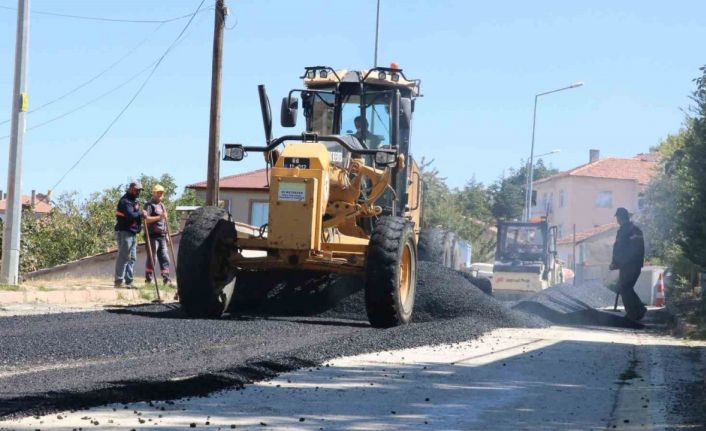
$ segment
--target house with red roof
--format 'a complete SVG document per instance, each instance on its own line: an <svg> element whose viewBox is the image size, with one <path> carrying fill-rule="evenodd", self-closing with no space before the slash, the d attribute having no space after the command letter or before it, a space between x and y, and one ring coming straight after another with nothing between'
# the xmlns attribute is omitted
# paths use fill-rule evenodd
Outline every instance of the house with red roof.
<svg viewBox="0 0 706 431"><path fill-rule="evenodd" d="M560 258L576 271L578 280L602 279L606 277L612 253L612 246L618 226L614 216L617 207L624 207L633 214L640 214L644 205L644 190L655 172L657 157L653 154L640 154L631 158L620 158L614 157L600 158L599 150L590 150L589 162L547 178L534 182L532 217L546 217L550 225L555 225L558 229L557 250Z"/></svg>
<svg viewBox="0 0 706 431"><path fill-rule="evenodd" d="M269 202L269 180L265 168L233 175L220 178L219 185L219 198L222 202L225 209L231 213L235 221L259 227L267 223ZM205 200L206 192L206 180L186 186L193 189L198 197Z"/></svg>
<svg viewBox="0 0 706 431"><path fill-rule="evenodd" d="M550 224L558 226L558 238L573 236L574 229L580 234L600 226L615 222L614 215L617 207L624 207L632 213L639 213L644 207L644 189L654 173L657 160L655 154L640 154L631 158L618 158L614 157L600 158L599 150L590 150L590 162L533 183L534 191L533 195L532 217L547 217Z"/></svg>
<svg viewBox="0 0 706 431"><path fill-rule="evenodd" d="M50 212L52 208L49 195L37 193L33 189L31 195L22 195L21 197L23 209L27 210L33 207L36 217L39 218L45 216ZM5 216L7 205L7 194L0 191L0 220L5 220Z"/></svg>

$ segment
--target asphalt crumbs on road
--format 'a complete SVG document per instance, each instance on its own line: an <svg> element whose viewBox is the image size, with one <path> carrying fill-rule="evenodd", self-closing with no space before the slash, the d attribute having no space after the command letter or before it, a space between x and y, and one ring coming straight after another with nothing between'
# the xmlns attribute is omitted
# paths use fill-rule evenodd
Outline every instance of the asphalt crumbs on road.
<svg viewBox="0 0 706 431"><path fill-rule="evenodd" d="M116 402L159 400L202 395L268 378L289 370L319 366L329 359L363 353L471 340L497 327L540 327L548 325L543 319L510 309L483 293L457 272L426 262L419 262L414 323L389 329L375 329L368 326L360 282L351 278L335 277L283 287L277 283L255 308L236 304L230 317L216 320L189 319L177 305L146 305L94 312L0 318L0 418L82 408Z"/></svg>

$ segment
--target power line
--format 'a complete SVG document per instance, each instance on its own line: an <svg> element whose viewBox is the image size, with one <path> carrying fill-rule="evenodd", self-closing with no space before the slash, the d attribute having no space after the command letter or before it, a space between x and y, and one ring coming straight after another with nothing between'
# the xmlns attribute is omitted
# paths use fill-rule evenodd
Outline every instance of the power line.
<svg viewBox="0 0 706 431"><path fill-rule="evenodd" d="M201 0L200 4L192 14L187 22L179 34L158 60L147 77L132 97L112 121L108 125L102 133L83 153L77 160L58 180L51 189L55 189L66 177L88 154L107 134L127 110L137 98L146 86L164 59L177 44L191 24L206 0Z"/></svg>
<svg viewBox="0 0 706 431"><path fill-rule="evenodd" d="M136 23L141 24L163 24L180 20L193 16L193 14L189 14L165 19L157 20L124 19L120 18L98 17L67 14L45 11L33 10L31 13L35 14L66 18L84 20L106 22ZM0 6L0 9L15 11L18 9L6 6ZM208 8L198 12L204 12L213 8Z"/></svg>
<svg viewBox="0 0 706 431"><path fill-rule="evenodd" d="M141 70L134 74L124 81L114 87L94 98L84 103L61 114L40 123L27 127L27 131L40 128L56 121L60 120L97 102L129 84L147 71L161 61L161 57L160 57ZM61 97L45 104L27 113L31 113L65 96L61 96ZM172 49L184 40L183 36L176 41L178 42L169 48ZM10 135L0 136L0 140L8 139Z"/></svg>
<svg viewBox="0 0 706 431"><path fill-rule="evenodd" d="M27 130L33 130L62 119L76 112L81 110L94 103L104 98L120 89L136 79L155 65L158 60L153 62L149 65L116 86L96 97L81 105L43 122L28 127ZM8 135L0 137L0 140L8 138L10 136Z"/></svg>
<svg viewBox="0 0 706 431"><path fill-rule="evenodd" d="M113 69L125 59L131 55L149 40L151 36L161 28L164 24L159 24L152 32L139 43L116 61L100 72L86 81L65 93L52 100L49 101L31 110L27 111L27 114L31 114L55 103L71 95L90 84L108 72ZM0 122L0 125L8 123L10 119ZM29 130L40 126L36 126L34 127L30 127ZM154 63L147 67L150 68ZM5 136L0 139L6 138Z"/></svg>

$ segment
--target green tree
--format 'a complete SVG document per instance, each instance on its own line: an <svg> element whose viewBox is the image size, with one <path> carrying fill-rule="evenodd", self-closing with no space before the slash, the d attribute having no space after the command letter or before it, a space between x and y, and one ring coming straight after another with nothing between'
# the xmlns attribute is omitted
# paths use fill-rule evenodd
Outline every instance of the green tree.
<svg viewBox="0 0 706 431"><path fill-rule="evenodd" d="M482 184L472 179L461 190L449 188L444 177L442 177L436 168L432 167L433 161L426 161L422 159L420 167L424 184L424 190L422 228L439 227L455 232L458 236L471 244L473 253L472 260L481 261L489 259L495 247L495 238L490 229L492 224L488 202L487 190Z"/></svg>
<svg viewBox="0 0 706 431"><path fill-rule="evenodd" d="M492 203L491 206L492 215L497 219L504 219L508 220L519 219L522 217L525 199L527 175L527 167L525 162L519 169L510 168L507 175L503 174L489 189ZM536 181L557 174L558 170L545 165L542 159L538 159L535 164L533 172L533 179Z"/></svg>
<svg viewBox="0 0 706 431"><path fill-rule="evenodd" d="M700 68L702 75L694 81L697 87L691 98L695 103L684 140L683 151L675 151L675 174L682 183L683 191L680 195L678 214L679 227L683 234L679 243L687 257L693 262L701 267L706 267L706 211L706 66Z"/></svg>
<svg viewBox="0 0 706 431"><path fill-rule="evenodd" d="M53 199L51 212L39 219L32 209L24 208L22 215L22 225L20 259L20 272L25 273L62 264L112 249L115 245L114 234L116 205L121 196L125 193L126 185L119 185L92 194L86 199L81 199L76 192L64 193ZM170 222L173 232L177 232L178 224L177 215L175 209L177 205L203 205L191 190L186 190L176 199L176 186L172 176L165 174L159 177L143 175L139 178L146 190L150 190L154 184L161 183L165 188L165 205L169 213ZM140 198L141 202L148 199L150 194L143 194ZM0 222L0 239L2 231Z"/></svg>
<svg viewBox="0 0 706 431"><path fill-rule="evenodd" d="M706 174L706 67L701 67L701 77L695 79L696 89L692 95L694 104L682 130L677 135L671 135L661 142L656 149L661 158L658 171L646 189L647 206L642 220L649 243L651 258L673 267L678 279L686 282L674 284L677 292L689 289L694 284L696 271L703 271L706 267ZM706 315L706 297L702 296L705 302L703 311Z"/></svg>
<svg viewBox="0 0 706 431"><path fill-rule="evenodd" d="M176 197L177 191L177 187L174 178L169 174L165 173L158 177L141 174L139 180L145 189L141 197L141 204L151 199L151 191L155 184L159 184L163 186L165 190L163 198L163 203L167 211L169 220L170 227L172 232L177 232L179 225L178 215L175 207L184 205L189 206L199 206L204 205L204 202L196 196L195 192L191 189L185 189L179 197Z"/></svg>

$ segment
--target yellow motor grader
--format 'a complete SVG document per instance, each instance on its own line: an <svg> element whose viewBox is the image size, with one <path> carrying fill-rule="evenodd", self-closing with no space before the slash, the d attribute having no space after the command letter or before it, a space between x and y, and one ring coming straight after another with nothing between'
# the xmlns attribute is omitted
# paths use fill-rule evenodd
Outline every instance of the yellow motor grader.
<svg viewBox="0 0 706 431"><path fill-rule="evenodd" d="M420 94L420 81L407 79L402 70L394 65L390 68L378 67L360 71L336 70L326 66L306 67L303 77L305 88L291 90L281 103L281 123L282 127L295 127L301 109L305 123L305 132L273 138L270 105L264 86L258 88L266 138L265 146L224 145L224 160L240 161L250 153L262 153L269 168L269 213L267 222L250 235L239 235L225 210L213 207L203 207L192 213L183 233L178 257L177 276L180 302L187 314L198 317L220 317L227 309L245 272L290 271L311 271L360 275L364 285L367 316L374 327L388 327L406 323L410 320L414 304L421 215L422 183L418 166L410 155L411 123L415 100Z"/></svg>

